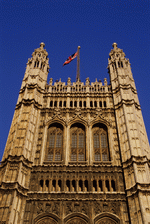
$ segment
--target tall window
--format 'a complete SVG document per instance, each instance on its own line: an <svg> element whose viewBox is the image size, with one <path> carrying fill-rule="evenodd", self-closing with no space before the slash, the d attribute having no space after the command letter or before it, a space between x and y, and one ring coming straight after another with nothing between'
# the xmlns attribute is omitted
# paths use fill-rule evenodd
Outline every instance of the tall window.
<svg viewBox="0 0 150 224"><path fill-rule="evenodd" d="M85 161L85 129L83 125L79 124L76 124L71 127L71 157L71 161Z"/></svg>
<svg viewBox="0 0 150 224"><path fill-rule="evenodd" d="M63 138L63 129L61 125L55 124L57 125L54 125L50 126L48 131L47 148L47 152L45 160L51 162L56 161L60 161L62 160Z"/></svg>
<svg viewBox="0 0 150 224"><path fill-rule="evenodd" d="M108 161L109 159L108 145L107 134L107 129L104 125L100 124L101 125L95 125L93 128L93 139L94 155L94 160L97 161Z"/></svg>

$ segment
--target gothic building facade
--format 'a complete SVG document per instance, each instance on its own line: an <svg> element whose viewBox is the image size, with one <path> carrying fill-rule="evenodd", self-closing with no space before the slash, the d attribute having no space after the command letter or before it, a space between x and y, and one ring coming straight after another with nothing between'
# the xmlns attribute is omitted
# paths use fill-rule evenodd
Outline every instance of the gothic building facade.
<svg viewBox="0 0 150 224"><path fill-rule="evenodd" d="M47 77L49 69L48 54L44 47L44 43L41 43L39 48L34 51L27 64L8 138L0 167L0 224L122 224L150 224L150 149L135 85L129 61L122 50L114 43L108 59L108 71L110 75L110 86L105 77L104 84L99 80L91 83L88 77L85 83L78 80L72 83L69 77L67 83L60 80L54 83L52 77L47 85Z"/></svg>

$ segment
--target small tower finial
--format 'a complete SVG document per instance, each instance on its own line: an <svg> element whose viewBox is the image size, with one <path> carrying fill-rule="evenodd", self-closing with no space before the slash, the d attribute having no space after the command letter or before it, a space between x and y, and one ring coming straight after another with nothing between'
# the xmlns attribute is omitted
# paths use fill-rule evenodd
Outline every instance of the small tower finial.
<svg viewBox="0 0 150 224"><path fill-rule="evenodd" d="M114 42L112 45L114 49L115 51L117 47L117 43Z"/></svg>
<svg viewBox="0 0 150 224"><path fill-rule="evenodd" d="M40 46L42 49L45 47L45 44L42 42L41 41Z"/></svg>

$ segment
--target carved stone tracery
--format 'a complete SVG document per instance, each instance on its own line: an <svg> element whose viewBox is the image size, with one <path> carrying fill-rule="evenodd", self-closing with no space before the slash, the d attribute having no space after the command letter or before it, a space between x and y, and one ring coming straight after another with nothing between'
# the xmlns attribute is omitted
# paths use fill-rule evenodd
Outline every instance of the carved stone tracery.
<svg viewBox="0 0 150 224"><path fill-rule="evenodd" d="M57 224L57 222L50 218L45 218L41 220L40 219L37 223L36 221L36 224Z"/></svg>

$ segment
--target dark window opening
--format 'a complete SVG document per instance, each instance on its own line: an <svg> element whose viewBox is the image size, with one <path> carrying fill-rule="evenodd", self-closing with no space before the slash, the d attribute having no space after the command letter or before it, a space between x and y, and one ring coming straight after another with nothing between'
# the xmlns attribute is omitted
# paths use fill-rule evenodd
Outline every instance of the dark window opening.
<svg viewBox="0 0 150 224"><path fill-rule="evenodd" d="M70 101L70 107L73 107L73 103L74 102Z"/></svg>
<svg viewBox="0 0 150 224"><path fill-rule="evenodd" d="M76 191L76 184L75 180L72 180L72 187L73 191Z"/></svg>
<svg viewBox="0 0 150 224"><path fill-rule="evenodd" d="M93 180L93 190L96 191L97 191L97 184L96 180Z"/></svg>
<svg viewBox="0 0 150 224"><path fill-rule="evenodd" d="M54 107L57 107L57 101L54 102Z"/></svg>
<svg viewBox="0 0 150 224"><path fill-rule="evenodd" d="M39 190L43 190L43 180L40 180L40 187L41 189Z"/></svg>
<svg viewBox="0 0 150 224"><path fill-rule="evenodd" d="M74 107L77 107L77 101L74 102Z"/></svg>
<svg viewBox="0 0 150 224"><path fill-rule="evenodd" d="M107 179L105 182L107 190L108 191L110 191L109 181Z"/></svg>
<svg viewBox="0 0 150 224"><path fill-rule="evenodd" d="M59 102L59 107L62 107L62 101Z"/></svg>
<svg viewBox="0 0 150 224"><path fill-rule="evenodd" d="M62 106L66 107L66 101L64 101L64 105Z"/></svg>
<svg viewBox="0 0 150 224"><path fill-rule="evenodd" d="M46 180L45 183L46 187L49 188L49 180Z"/></svg>
<svg viewBox="0 0 150 224"><path fill-rule="evenodd" d="M53 101L50 101L50 107L53 107Z"/></svg>
<svg viewBox="0 0 150 224"><path fill-rule="evenodd" d="M102 180L99 180L99 187L101 191L103 191Z"/></svg>
<svg viewBox="0 0 150 224"><path fill-rule="evenodd" d="M83 184L82 180L79 180L79 191L83 191Z"/></svg>
<svg viewBox="0 0 150 224"><path fill-rule="evenodd" d="M84 184L85 182L85 191L88 191L88 180L85 180Z"/></svg>
<svg viewBox="0 0 150 224"><path fill-rule="evenodd" d="M106 101L104 101L104 106L106 109Z"/></svg>
<svg viewBox="0 0 150 224"><path fill-rule="evenodd" d="M61 180L58 180L58 186L60 192L61 190L61 184L62 186Z"/></svg>
<svg viewBox="0 0 150 224"><path fill-rule="evenodd" d="M116 191L115 185L115 181L113 180L111 180L111 186L114 192L115 191Z"/></svg>
<svg viewBox="0 0 150 224"><path fill-rule="evenodd" d="M102 109L102 101L101 102L100 100L99 105Z"/></svg>
<svg viewBox="0 0 150 224"><path fill-rule="evenodd" d="M93 101L90 101L90 107L93 107Z"/></svg>
<svg viewBox="0 0 150 224"><path fill-rule="evenodd" d="M98 102L94 101L94 107L97 107L97 103Z"/></svg>
<svg viewBox="0 0 150 224"><path fill-rule="evenodd" d="M86 101L84 101L84 107L86 107Z"/></svg>
<svg viewBox="0 0 150 224"><path fill-rule="evenodd" d="M70 191L70 181L68 180L66 181L67 191Z"/></svg>
<svg viewBox="0 0 150 224"><path fill-rule="evenodd" d="M51 190L56 191L56 180L54 180L53 179L52 184L53 189Z"/></svg>
<svg viewBox="0 0 150 224"><path fill-rule="evenodd" d="M82 107L82 101L79 102L79 107Z"/></svg>

